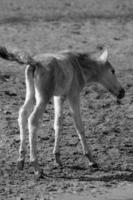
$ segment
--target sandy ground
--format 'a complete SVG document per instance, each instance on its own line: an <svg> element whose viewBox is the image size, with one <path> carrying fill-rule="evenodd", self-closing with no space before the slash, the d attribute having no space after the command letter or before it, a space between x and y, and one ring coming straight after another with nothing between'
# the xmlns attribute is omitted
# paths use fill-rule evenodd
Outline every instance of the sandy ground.
<svg viewBox="0 0 133 200"><path fill-rule="evenodd" d="M87 161L82 154L81 146L78 137L75 132L68 107L66 101L64 112L64 127L62 135L61 148L61 158L63 165L63 169L57 168L54 164L54 158L52 154L54 141L53 122L53 107L52 100L49 104L45 113L38 135L38 146L39 162L44 172L45 176L37 180L34 178L33 171L29 164L29 147L27 146L27 151L26 164L23 171L17 171L16 162L18 157L19 139L19 132L17 123L18 109L23 102L25 93L24 72L25 66L21 66L15 63L10 63L6 61L0 60L0 146L0 200L10 199L9 200L19 199L30 200L75 199L79 200L84 198L89 200L102 199L110 200L117 199L131 200L133 195L132 191L133 169L133 85L133 1L115 0L62 0L5 0L1 0L0 11L0 45L6 45L19 48L33 54L43 52L53 52L64 49L72 49L88 51L96 47L97 44L104 44L108 47L109 53L109 59L115 68L117 76L126 91L126 95L122 102L122 105L117 105L114 97L110 94L101 86L96 84L84 89L81 95L81 104L83 120L85 127L87 143L92 149L93 154L100 166L99 171L90 171ZM27 136L27 143L28 145L28 134Z"/></svg>

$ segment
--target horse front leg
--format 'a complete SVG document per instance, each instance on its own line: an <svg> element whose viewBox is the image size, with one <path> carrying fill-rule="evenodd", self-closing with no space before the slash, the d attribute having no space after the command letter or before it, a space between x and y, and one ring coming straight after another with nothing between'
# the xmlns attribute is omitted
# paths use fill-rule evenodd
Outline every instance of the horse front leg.
<svg viewBox="0 0 133 200"><path fill-rule="evenodd" d="M96 162L95 162L90 150L88 147L87 142L85 137L85 133L83 125L81 118L80 107L80 99L79 95L74 95L76 96L70 95L69 97L70 107L74 121L75 128L81 142L82 147L83 151L83 153L88 159L90 168L91 167L97 167L97 166Z"/></svg>

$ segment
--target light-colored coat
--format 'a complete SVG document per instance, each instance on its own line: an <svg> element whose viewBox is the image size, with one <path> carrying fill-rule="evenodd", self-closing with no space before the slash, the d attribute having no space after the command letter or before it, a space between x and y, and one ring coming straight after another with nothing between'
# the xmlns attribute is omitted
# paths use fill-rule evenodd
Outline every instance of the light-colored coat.
<svg viewBox="0 0 133 200"><path fill-rule="evenodd" d="M59 52L55 54L47 54L37 55L33 58L28 55L15 50L16 51L9 50L4 47L0 47L0 57L13 61L16 61L22 64L28 64L25 71L26 91L26 96L24 104L21 108L19 112L19 116L18 120L20 129L20 146L18 164L18 169L23 169L24 162L26 150L25 144L25 140L26 126L28 121L29 136L30 152L30 161L31 161L35 171L37 174L40 172L37 160L36 147L36 134L39 124L39 120L44 112L47 104L52 96L54 98L55 118L54 122L55 138L55 143L53 152L55 155L55 159L58 164L61 164L60 160L60 156L59 143L62 130L62 111L64 100L67 98L69 101L70 107L74 121L75 127L81 141L82 146L84 155L88 157L90 166L96 167L97 165L94 160L89 149L85 138L84 129L81 118L80 109L80 93L84 86L88 83L92 82L96 82L100 83L105 87L115 96L119 99L124 98L124 90L121 86L116 77L114 69L107 59L108 55L106 48L99 57L95 57L87 53L83 53L71 51L65 51Z"/></svg>

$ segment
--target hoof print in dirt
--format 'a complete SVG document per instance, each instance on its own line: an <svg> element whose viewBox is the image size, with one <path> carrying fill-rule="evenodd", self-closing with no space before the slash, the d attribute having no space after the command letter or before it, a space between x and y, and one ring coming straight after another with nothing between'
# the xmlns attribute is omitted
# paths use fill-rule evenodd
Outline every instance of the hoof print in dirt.
<svg viewBox="0 0 133 200"><path fill-rule="evenodd" d="M16 92L12 91L5 91L5 94L12 97L15 96L17 96Z"/></svg>

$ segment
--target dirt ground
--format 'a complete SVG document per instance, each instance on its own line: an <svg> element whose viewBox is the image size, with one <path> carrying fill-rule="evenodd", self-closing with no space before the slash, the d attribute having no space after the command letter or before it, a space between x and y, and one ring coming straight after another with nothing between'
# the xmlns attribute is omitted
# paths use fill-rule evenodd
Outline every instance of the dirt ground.
<svg viewBox="0 0 133 200"><path fill-rule="evenodd" d="M54 114L52 100L48 105L38 133L38 148L39 162L44 172L44 177L36 180L34 176L33 171L29 164L29 160L28 133L27 136L27 154L25 167L23 171L17 171L16 162L18 157L19 139L19 133L17 121L18 111L24 100L25 93L24 72L25 66L0 60L0 164L0 200L27 200L78 199L92 200L100 199L107 200L120 199L133 199L132 187L133 175L133 89L133 0L39 0L1 0L0 11L0 45L5 45L15 47L29 52L33 55L41 52L53 52L65 49L74 49L78 50L89 51L95 48L97 44L102 44L106 45L109 51L109 59L115 68L117 76L126 91L126 95L121 105L117 105L116 100L110 93L100 85L94 84L84 89L81 95L81 104L83 120L85 127L87 143L91 148L94 156L100 166L99 171L90 171L87 161L82 154L81 145L74 129L67 102L66 101L64 112L64 126L61 143L61 160L63 164L63 168L57 168L54 163L54 158L52 153L54 141L53 122ZM121 194L121 196L113 196L114 193ZM120 191L126 191L126 196L122 193Z"/></svg>

